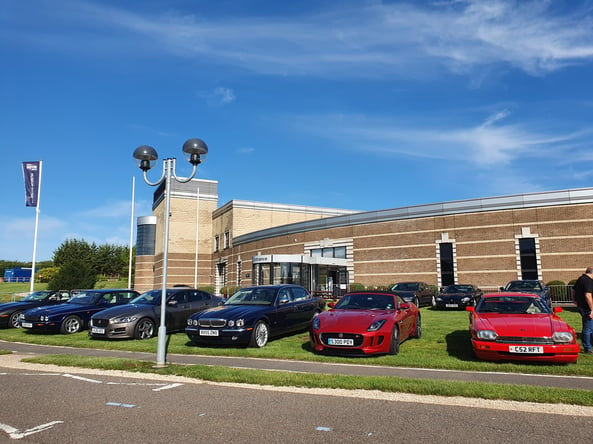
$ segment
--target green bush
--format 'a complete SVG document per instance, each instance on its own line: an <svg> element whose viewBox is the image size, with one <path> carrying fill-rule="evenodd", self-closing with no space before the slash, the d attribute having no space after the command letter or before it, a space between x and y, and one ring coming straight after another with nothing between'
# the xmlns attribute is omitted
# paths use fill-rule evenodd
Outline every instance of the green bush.
<svg viewBox="0 0 593 444"><path fill-rule="evenodd" d="M363 284L357 283L352 283L351 285L350 283L350 287L349 291L353 292L354 291L361 291L365 290L365 286Z"/></svg>

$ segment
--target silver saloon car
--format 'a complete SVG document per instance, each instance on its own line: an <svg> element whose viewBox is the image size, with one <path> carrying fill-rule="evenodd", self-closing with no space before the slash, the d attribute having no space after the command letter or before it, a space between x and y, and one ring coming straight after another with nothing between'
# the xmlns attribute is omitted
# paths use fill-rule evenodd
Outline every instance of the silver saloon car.
<svg viewBox="0 0 593 444"><path fill-rule="evenodd" d="M89 336L96 339L113 339L124 338L147 339L154 336L160 323L160 314L162 289L156 289L144 293L123 306L105 310L91 317L89 328ZM192 314L222 304L223 299L204 291L188 288L173 288L166 290L166 322L167 332L183 331L186 325L187 318Z"/></svg>

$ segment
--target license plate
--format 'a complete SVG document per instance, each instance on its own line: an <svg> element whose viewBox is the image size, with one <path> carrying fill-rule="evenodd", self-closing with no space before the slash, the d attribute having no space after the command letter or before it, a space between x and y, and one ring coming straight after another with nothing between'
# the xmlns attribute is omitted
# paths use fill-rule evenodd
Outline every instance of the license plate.
<svg viewBox="0 0 593 444"><path fill-rule="evenodd" d="M448 308L458 308L458 304L446 304L444 305Z"/></svg>
<svg viewBox="0 0 593 444"><path fill-rule="evenodd" d="M199 332L200 336L219 336L219 331L217 330L205 330L201 329Z"/></svg>
<svg viewBox="0 0 593 444"><path fill-rule="evenodd" d="M541 346L509 346L509 352L511 353L532 354L543 354L544 352L543 347Z"/></svg>
<svg viewBox="0 0 593 444"><path fill-rule="evenodd" d="M329 345L348 346L353 346L354 344L354 340L352 339L331 338L330 338L328 338L328 343Z"/></svg>
<svg viewBox="0 0 593 444"><path fill-rule="evenodd" d="M91 332L91 333L100 334L105 334L105 328L92 327Z"/></svg>
<svg viewBox="0 0 593 444"><path fill-rule="evenodd" d="M32 328L33 324L29 322L22 322L21 325L24 328Z"/></svg>

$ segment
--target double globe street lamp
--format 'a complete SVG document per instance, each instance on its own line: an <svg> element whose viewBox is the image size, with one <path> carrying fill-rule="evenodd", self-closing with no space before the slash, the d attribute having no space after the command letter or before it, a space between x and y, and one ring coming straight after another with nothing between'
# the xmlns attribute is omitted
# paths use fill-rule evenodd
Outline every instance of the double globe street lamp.
<svg viewBox="0 0 593 444"><path fill-rule="evenodd" d="M191 175L186 178L181 178L176 175L176 158L167 158L163 160L163 171L159 180L155 182L148 181L147 172L153 168L158 158L157 152L153 147L145 145L136 148L133 155L139 168L143 171L144 181L151 186L157 186L165 182L165 202L164 225L164 245L163 249L162 288L160 310L160 323L158 331L157 356L157 367L166 367L166 338L167 334L166 323L166 301L169 233L170 211L170 202L171 180L174 179L180 183L185 183L190 181L194 176L197 170L197 166L206 159L208 152L208 148L205 142L198 138L193 138L186 141L183 146L183 152L186 159L191 163L193 167Z"/></svg>

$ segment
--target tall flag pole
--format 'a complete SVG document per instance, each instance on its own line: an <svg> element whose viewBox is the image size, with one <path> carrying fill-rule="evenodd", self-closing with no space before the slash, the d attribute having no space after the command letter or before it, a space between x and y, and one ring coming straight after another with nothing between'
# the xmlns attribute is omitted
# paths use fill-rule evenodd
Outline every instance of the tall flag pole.
<svg viewBox="0 0 593 444"><path fill-rule="evenodd" d="M25 187L25 202L26 206L36 208L32 262L30 284L30 292L34 291L35 272L37 243L38 225L40 210L40 197L42 173L42 160L38 161L22 162Z"/></svg>
<svg viewBox="0 0 593 444"><path fill-rule="evenodd" d="M134 204L135 196L135 176L132 176L132 187L131 210L130 230L129 247L129 259L128 282L128 287L126 288L132 289L132 257L133 243L134 221L134 208L135 202Z"/></svg>

